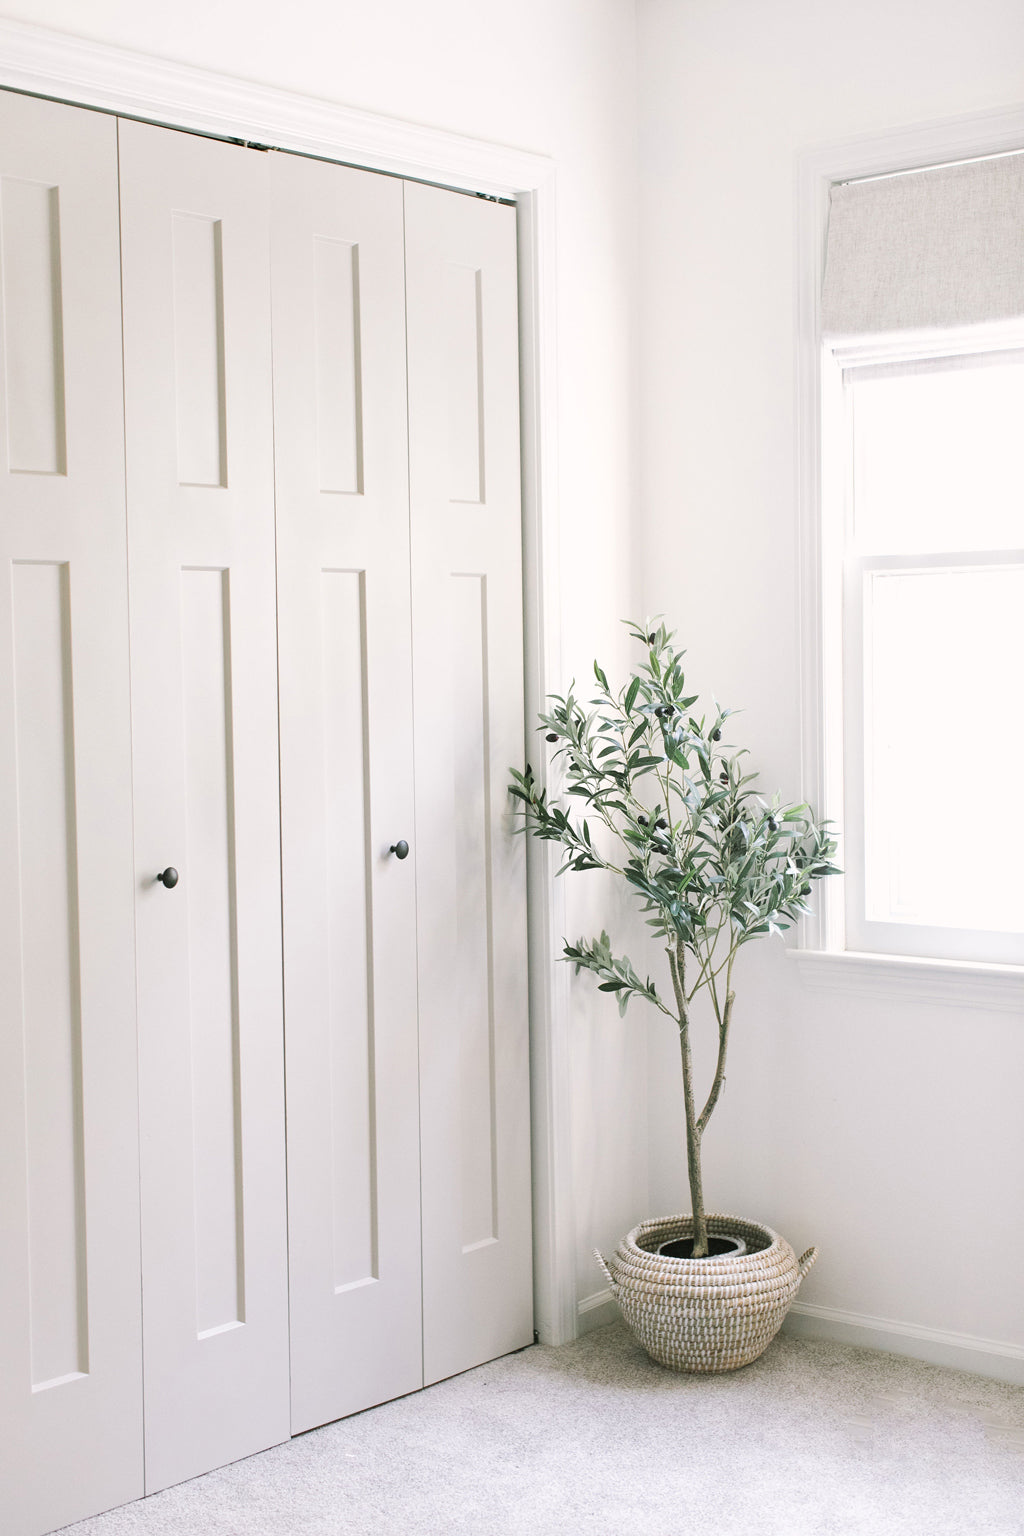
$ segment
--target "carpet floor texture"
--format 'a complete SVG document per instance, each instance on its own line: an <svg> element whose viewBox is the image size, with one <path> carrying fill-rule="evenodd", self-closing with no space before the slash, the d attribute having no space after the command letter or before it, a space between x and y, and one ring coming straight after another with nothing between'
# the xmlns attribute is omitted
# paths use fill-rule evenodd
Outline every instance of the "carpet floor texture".
<svg viewBox="0 0 1024 1536"><path fill-rule="evenodd" d="M73 1536L444 1536L760 1536L1024 1536L1024 1389L874 1351L781 1336L756 1363L735 1373L708 1378L675 1374L651 1362L622 1324L612 1324L562 1349L535 1346L410 1396L331 1425L244 1461L72 1527Z"/></svg>

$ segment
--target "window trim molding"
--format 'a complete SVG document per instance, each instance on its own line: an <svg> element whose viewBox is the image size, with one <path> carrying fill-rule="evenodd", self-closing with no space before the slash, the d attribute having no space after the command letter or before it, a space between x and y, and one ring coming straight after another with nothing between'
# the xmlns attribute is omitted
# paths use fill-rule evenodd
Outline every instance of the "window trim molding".
<svg viewBox="0 0 1024 1536"><path fill-rule="evenodd" d="M832 769L826 758L826 653L823 619L824 596L822 518L822 381L821 298L831 184L856 178L897 173L1024 149L1024 104L994 111L929 122L814 148L797 156L796 177L795 347L796 480L798 509L800 698L802 797L816 807L835 803L828 776ZM789 950L807 984L873 994L1021 1010L1024 1005L1024 968L859 953L843 949L842 893L821 882L814 915L800 919L796 948Z"/></svg>
<svg viewBox="0 0 1024 1536"><path fill-rule="evenodd" d="M0 87L207 135L280 149L516 202L518 213L526 721L534 720L547 695L562 686L557 441L556 162L550 157L374 113L33 25L0 19ZM535 1322L542 1343L562 1344L578 1334L568 967L559 964L564 927L564 896L550 845L527 840ZM548 766L540 753L537 766L542 778Z"/></svg>
<svg viewBox="0 0 1024 1536"><path fill-rule="evenodd" d="M874 996L884 1001L920 1003L1014 1013L1024 1018L1024 967L852 951L787 948L787 957L794 962L804 986L811 990L841 992L858 996Z"/></svg>

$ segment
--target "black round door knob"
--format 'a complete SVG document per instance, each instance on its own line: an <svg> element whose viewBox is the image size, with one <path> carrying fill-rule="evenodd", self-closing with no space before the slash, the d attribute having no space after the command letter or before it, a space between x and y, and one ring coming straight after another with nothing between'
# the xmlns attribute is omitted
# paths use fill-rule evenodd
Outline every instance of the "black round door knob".
<svg viewBox="0 0 1024 1536"><path fill-rule="evenodd" d="M157 875L156 879L168 889L172 889L178 882L179 876L178 871L173 867L169 866Z"/></svg>
<svg viewBox="0 0 1024 1536"><path fill-rule="evenodd" d="M404 840L400 840L389 848L389 853L394 853L399 860L403 860L408 856L409 850L409 846L408 842Z"/></svg>

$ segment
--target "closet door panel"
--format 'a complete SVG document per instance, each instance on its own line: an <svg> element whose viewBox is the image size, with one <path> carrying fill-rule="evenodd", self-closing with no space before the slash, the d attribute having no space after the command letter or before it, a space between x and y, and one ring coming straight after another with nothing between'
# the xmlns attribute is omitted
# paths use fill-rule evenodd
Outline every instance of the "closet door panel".
<svg viewBox="0 0 1024 1536"><path fill-rule="evenodd" d="M0 1520L9 1536L45 1531L140 1495L143 1487L138 1167L128 684L116 127L111 118L3 92L0 96L0 285L3 333L0 416L0 864L5 873L0 927Z"/></svg>
<svg viewBox="0 0 1024 1536"><path fill-rule="evenodd" d="M274 345L280 630L282 813L292 1355L292 1423L295 1433L422 1385L419 1234L419 1152L415 948L415 841L413 817L402 187L400 181L282 155L273 160ZM402 861L387 851L404 838L413 851Z"/></svg>
<svg viewBox="0 0 1024 1536"><path fill-rule="evenodd" d="M139 987L147 1491L152 1491L279 1442L289 1433L274 559L274 519L269 266L269 165L265 154L131 122L120 124ZM173 887L156 879L170 865L180 877Z"/></svg>
<svg viewBox="0 0 1024 1536"><path fill-rule="evenodd" d="M419 184L405 184L406 218L418 887L425 1380L429 1383L532 1341L532 1280L524 840L516 835L505 788L509 764L521 763L524 739L515 210Z"/></svg>

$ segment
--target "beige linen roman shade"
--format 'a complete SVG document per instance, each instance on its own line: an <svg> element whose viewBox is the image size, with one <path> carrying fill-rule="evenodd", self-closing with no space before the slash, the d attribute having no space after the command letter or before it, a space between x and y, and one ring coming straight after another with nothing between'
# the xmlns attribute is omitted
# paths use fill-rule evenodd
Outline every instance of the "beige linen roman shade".
<svg viewBox="0 0 1024 1536"><path fill-rule="evenodd" d="M822 329L825 336L852 336L990 324L1024 317L1024 152L832 186L822 307Z"/></svg>

